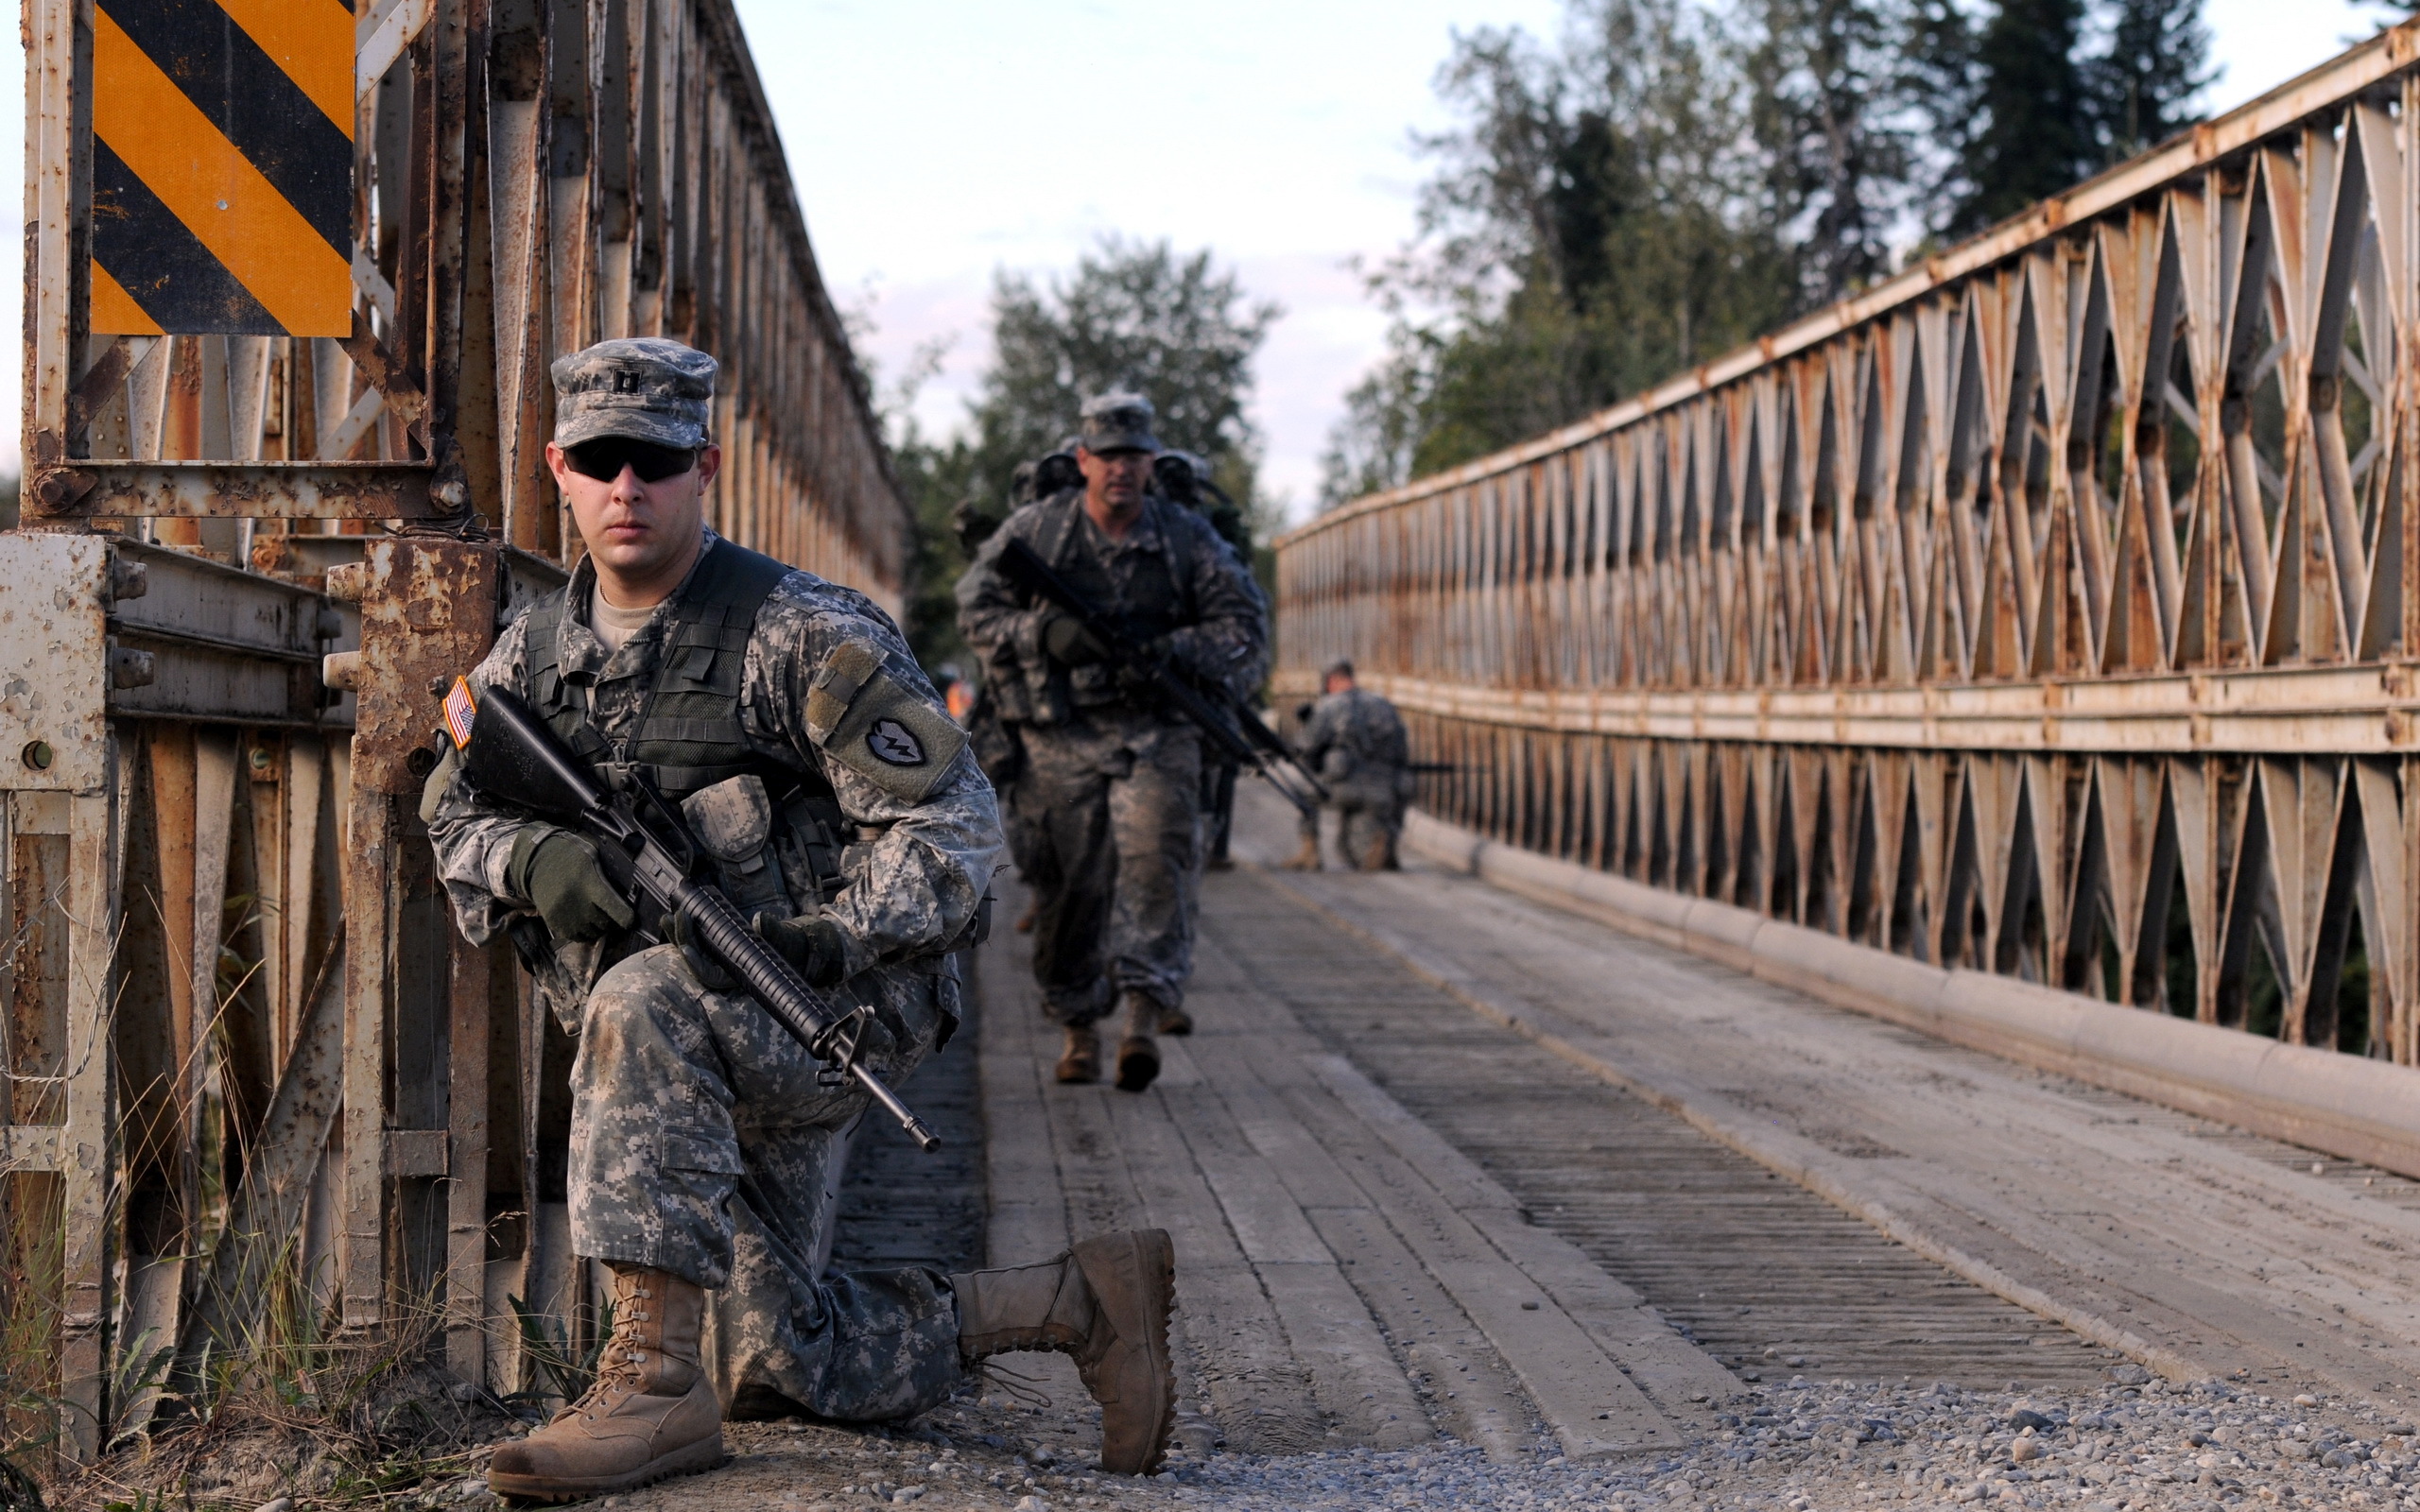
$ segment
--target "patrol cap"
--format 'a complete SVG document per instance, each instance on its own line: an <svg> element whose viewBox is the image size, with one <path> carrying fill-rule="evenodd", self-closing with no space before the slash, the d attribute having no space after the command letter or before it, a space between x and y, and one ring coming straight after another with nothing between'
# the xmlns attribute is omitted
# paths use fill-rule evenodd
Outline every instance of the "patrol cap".
<svg viewBox="0 0 2420 1512"><path fill-rule="evenodd" d="M1097 455L1115 451L1140 451L1156 454L1161 448L1151 430L1156 414L1150 401L1137 392L1113 392L1089 399L1080 409L1081 428L1079 439L1086 449Z"/></svg>
<svg viewBox="0 0 2420 1512"><path fill-rule="evenodd" d="M1354 666L1350 660L1340 658L1327 665L1323 671L1322 677L1334 677L1340 676L1349 679L1354 677Z"/></svg>
<svg viewBox="0 0 2420 1512"><path fill-rule="evenodd" d="M709 444L709 408L718 366L715 358L683 343L657 336L605 340L557 360L550 369L558 399L554 443L564 448L605 437L628 438L679 450L698 450Z"/></svg>

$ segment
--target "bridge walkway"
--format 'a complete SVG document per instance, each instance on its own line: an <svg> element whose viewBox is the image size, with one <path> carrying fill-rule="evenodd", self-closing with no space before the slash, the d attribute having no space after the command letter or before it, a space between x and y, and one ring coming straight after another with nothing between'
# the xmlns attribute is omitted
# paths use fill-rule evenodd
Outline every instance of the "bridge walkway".
<svg viewBox="0 0 2420 1512"><path fill-rule="evenodd" d="M1418 868L1392 877L1273 875L1267 883L1455 1000L1471 1016L1646 1104L1956 1273L2175 1380L2222 1378L2409 1400L2420 1379L2420 1184L1965 1050L1806 998L1463 877ZM1624 1263L1616 1251L1652 1244L1599 1205L1594 1242L1577 1218L1546 1217L1635 1278L1653 1257ZM1465 1146L1486 1136L1447 1087L1412 1106ZM1407 1058L1393 1037L1372 1034L1359 1054L1376 1062ZM1687 1297L1647 1284L1650 1299L1688 1320Z"/></svg>
<svg viewBox="0 0 2420 1512"><path fill-rule="evenodd" d="M977 964L994 1260L1050 1252L1069 1232L1146 1221L1170 1228L1186 1258L1183 1333L1190 1431L1266 1452L1342 1441L1390 1447L1444 1431L1507 1454L1541 1442L1576 1454L1687 1435L1723 1391L1798 1373L1997 1387L2080 1387L2130 1362L2177 1381L2222 1378L2272 1392L2312 1389L2405 1403L2420 1384L2420 1185L1979 1055L1812 1001L1478 882L1417 865L1391 877L1266 870L1291 842L1287 815L1253 793L1240 828L1241 868L1207 881L1193 1039L1172 1043L1162 1085L1142 1098L1048 1082L1057 1040L1034 1012L1020 937L1009 933Z"/></svg>
<svg viewBox="0 0 2420 1512"><path fill-rule="evenodd" d="M1089 1471L1096 1416L1064 1359L1014 1356L985 1388L923 1419L872 1434L806 1422L735 1425L728 1470L627 1500L631 1508L849 1507L924 1485L943 1506L1471 1505L1573 1475L1574 1504L1818 1506L2119 1497L2135 1508L2199 1507L2219 1493L2394 1499L2410 1424L2419 1186L2027 1070L1813 1002L1461 876L1418 866L1390 876L1270 870L1291 844L1290 816L1248 788L1236 870L1206 879L1193 1035L1145 1096L1050 1082L1057 1036L1036 1012L1023 936L1006 929L970 963L973 1022L907 1090L949 1126L954 1157L938 1161L871 1127L845 1193L838 1263L1011 1263L1053 1253L1082 1231L1156 1223L1180 1245L1178 1483L1123 1484ZM2305 1390L2324 1398L2308 1415L2377 1447L2378 1464L2332 1469L2277 1409ZM2009 1464L2010 1412L2033 1406L2091 1430L2030 1467ZM1407 1478L1396 1502L1359 1502L1337 1466ZM1861 1415L1896 1432L1825 1436ZM1003 918L1024 903L1009 878Z"/></svg>

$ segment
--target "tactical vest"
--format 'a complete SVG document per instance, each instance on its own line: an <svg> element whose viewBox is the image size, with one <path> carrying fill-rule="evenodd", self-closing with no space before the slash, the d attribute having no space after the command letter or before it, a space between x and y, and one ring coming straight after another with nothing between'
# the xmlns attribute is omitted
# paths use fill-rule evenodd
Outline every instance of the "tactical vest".
<svg viewBox="0 0 2420 1512"><path fill-rule="evenodd" d="M737 778L754 776L761 783L767 822L754 845L720 843L722 834L700 833L735 903L786 908L776 857L817 901L827 901L843 882L842 852L850 833L832 786L812 765L797 768L770 760L752 746L741 721L740 705L747 648L762 606L793 568L719 538L712 545L678 595L658 657L654 679L628 740L609 742L591 723L591 690L562 672L562 634L572 598L568 591L542 601L528 615L526 697L573 750L590 763L642 771L666 799L690 810L693 829L717 829L706 812L683 801ZM721 802L715 814L735 813L733 803Z"/></svg>
<svg viewBox="0 0 2420 1512"><path fill-rule="evenodd" d="M1039 553L1090 603L1114 612L1122 609L1125 626L1135 638L1147 641L1194 622L1197 614L1192 593L1192 543L1182 507L1157 497L1147 498L1146 508L1158 510L1157 525L1163 549L1146 554L1132 579L1130 598L1120 599L1103 564L1093 552L1076 547L1085 524L1081 494L1075 495L1041 543Z"/></svg>

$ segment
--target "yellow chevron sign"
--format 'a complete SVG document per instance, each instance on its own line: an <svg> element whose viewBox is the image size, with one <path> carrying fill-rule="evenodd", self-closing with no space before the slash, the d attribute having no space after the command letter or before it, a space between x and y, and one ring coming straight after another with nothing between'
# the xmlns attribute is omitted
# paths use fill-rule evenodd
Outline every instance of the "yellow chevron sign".
<svg viewBox="0 0 2420 1512"><path fill-rule="evenodd" d="M354 17L341 0L99 0L94 14L91 328L95 333L344 335L351 330L354 182Z"/></svg>

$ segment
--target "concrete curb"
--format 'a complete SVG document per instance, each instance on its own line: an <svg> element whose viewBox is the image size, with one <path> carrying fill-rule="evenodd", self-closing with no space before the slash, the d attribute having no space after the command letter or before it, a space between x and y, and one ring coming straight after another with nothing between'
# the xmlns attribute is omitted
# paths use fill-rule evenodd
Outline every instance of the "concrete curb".
<svg viewBox="0 0 2420 1512"><path fill-rule="evenodd" d="M2406 1068L2126 1007L1972 970L1938 968L1720 902L1684 896L1495 842L1416 810L1409 814L1403 841L1411 850L1441 866L1824 1001L2016 1061L2323 1152L2420 1178L2420 1075Z"/></svg>

